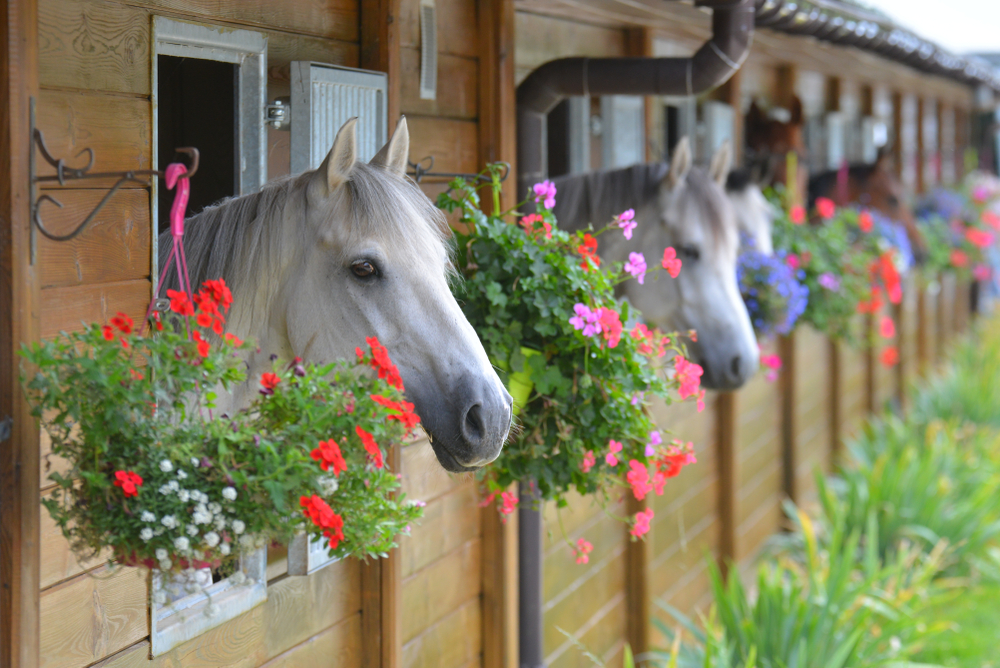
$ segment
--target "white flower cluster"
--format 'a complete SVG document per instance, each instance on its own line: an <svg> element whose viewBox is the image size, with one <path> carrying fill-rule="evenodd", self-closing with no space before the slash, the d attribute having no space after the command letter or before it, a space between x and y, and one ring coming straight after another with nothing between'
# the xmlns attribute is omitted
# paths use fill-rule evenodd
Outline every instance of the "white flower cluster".
<svg viewBox="0 0 1000 668"><path fill-rule="evenodd" d="M158 492L164 496L174 496L183 504L195 504L189 515L169 514L159 518L150 510L142 510L139 515L140 520L147 525L140 530L139 536L145 543L168 531L175 551L183 555L198 557L201 551L216 550L224 556L231 554L232 544L222 541L227 527L233 537L239 537L240 545L247 546L252 541L245 533L247 523L232 516L231 509L227 512L224 507L237 499L239 493L235 487L229 486L223 488L220 501L211 500L208 494L199 490L182 488L181 482L190 476L167 458L159 462L159 469L165 473L175 473L175 478L160 486ZM167 549L159 548L155 554L162 570L169 570L172 564ZM191 466L199 466L198 458L191 458Z"/></svg>

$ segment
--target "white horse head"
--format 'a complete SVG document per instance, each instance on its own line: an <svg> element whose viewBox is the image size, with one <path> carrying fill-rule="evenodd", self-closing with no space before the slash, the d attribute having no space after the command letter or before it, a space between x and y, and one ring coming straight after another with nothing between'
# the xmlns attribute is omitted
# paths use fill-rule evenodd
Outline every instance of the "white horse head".
<svg viewBox="0 0 1000 668"><path fill-rule="evenodd" d="M739 243L734 211L722 188L729 158L716 156L716 168L711 172L692 166L690 146L686 138L679 142L670 164L638 165L618 171L556 178L558 193L555 215L567 229L580 229L590 223L602 228L614 215L633 207L638 225L630 241L615 231L601 237L599 252L604 261L625 261L631 252L643 252L649 264L658 263L666 247L675 248L684 265L676 280L664 274L642 286L632 279L622 284L620 290L641 313L646 321L668 331L696 330L698 340L690 345L690 357L704 368L703 383L708 388L729 389L739 388L757 371L760 353L736 280L736 262Z"/></svg>
<svg viewBox="0 0 1000 668"><path fill-rule="evenodd" d="M331 151L319 169L268 184L259 192L222 202L189 220L186 243L193 284L221 275L235 294L227 329L239 337L257 340L260 352L248 356L249 380L233 397L235 407L247 405L255 392L260 373L270 369L270 355L320 362L353 357L355 349L373 335L388 349L442 466L454 472L479 468L497 457L508 434L512 416L512 400L491 365L479 339L448 288L452 270L446 240L450 232L443 215L405 174L409 140L405 119L400 121L389 143L368 163L357 162L356 118L341 127Z"/></svg>
<svg viewBox="0 0 1000 668"><path fill-rule="evenodd" d="M772 224L778 213L764 195L759 186L751 176L749 170L737 170L729 173L725 181L727 195L735 212L738 228L742 236L746 236L752 244L753 248L767 255L773 255Z"/></svg>

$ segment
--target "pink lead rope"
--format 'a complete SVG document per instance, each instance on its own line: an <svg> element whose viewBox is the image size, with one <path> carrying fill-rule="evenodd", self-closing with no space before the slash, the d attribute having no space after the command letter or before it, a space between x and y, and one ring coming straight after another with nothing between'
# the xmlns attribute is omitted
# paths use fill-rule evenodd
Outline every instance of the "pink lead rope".
<svg viewBox="0 0 1000 668"><path fill-rule="evenodd" d="M187 169L183 163L171 163L165 170L165 182L167 189L172 189L176 186L176 191L170 214L170 227L173 243L167 259L163 265L165 269L160 276L153 299L148 307L143 329L148 323L158 297L161 293L166 274L172 260L174 261L178 278L179 290L187 294L189 299L193 298L183 244L184 224L184 218L190 194L190 188L189 179L185 176Z"/></svg>

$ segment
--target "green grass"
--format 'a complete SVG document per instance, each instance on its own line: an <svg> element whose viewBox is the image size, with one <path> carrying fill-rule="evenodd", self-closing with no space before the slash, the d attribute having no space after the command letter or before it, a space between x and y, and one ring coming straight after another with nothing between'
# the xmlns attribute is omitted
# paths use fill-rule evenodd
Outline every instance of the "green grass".
<svg viewBox="0 0 1000 668"><path fill-rule="evenodd" d="M928 623L950 622L951 628L928 640L924 649L914 659L919 662L946 666L950 668L1000 668L1000 584L979 584L972 587L963 587L938 597L930 606L923 617Z"/></svg>

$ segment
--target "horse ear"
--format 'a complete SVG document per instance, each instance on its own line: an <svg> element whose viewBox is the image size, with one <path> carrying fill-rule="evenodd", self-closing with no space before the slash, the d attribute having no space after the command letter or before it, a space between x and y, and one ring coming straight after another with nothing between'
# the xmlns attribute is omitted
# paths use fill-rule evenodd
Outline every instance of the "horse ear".
<svg viewBox="0 0 1000 668"><path fill-rule="evenodd" d="M389 171L400 175L404 175L408 164L409 144L408 128L405 116L401 116L392 136L385 146L370 160L370 165L383 167Z"/></svg>
<svg viewBox="0 0 1000 668"><path fill-rule="evenodd" d="M873 166L878 170L883 169L889 169L892 158L892 151L888 145L879 148L878 150L876 159Z"/></svg>
<svg viewBox="0 0 1000 668"><path fill-rule="evenodd" d="M797 95L793 95L790 106L790 116L789 125L802 125L804 121L804 114L802 101Z"/></svg>
<svg viewBox="0 0 1000 668"><path fill-rule="evenodd" d="M338 132L330 152L317 171L321 174L325 174L328 190L331 192L347 181L350 173L356 161L357 151L357 137L356 126L358 118L354 117L345 122Z"/></svg>
<svg viewBox="0 0 1000 668"><path fill-rule="evenodd" d="M692 163L692 158L689 139L686 135L680 139L675 148L671 161L668 177L671 187L675 187L685 178L691 167Z"/></svg>
<svg viewBox="0 0 1000 668"><path fill-rule="evenodd" d="M709 171L711 178L719 185L724 187L731 167L732 159L732 151L730 142L727 138L719 147L711 159Z"/></svg>

